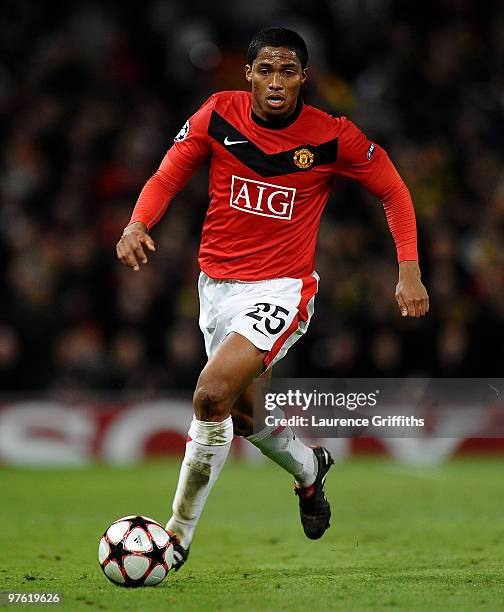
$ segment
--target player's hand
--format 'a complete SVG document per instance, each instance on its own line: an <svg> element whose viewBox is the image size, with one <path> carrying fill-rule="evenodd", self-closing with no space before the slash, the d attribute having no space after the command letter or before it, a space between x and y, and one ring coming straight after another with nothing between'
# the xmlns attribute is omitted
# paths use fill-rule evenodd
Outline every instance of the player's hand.
<svg viewBox="0 0 504 612"><path fill-rule="evenodd" d="M116 247L117 256L121 263L135 271L140 269L139 263L146 264L148 260L144 250L144 246L151 251L155 252L155 244L152 238L148 235L146 226L142 222L137 222L126 227Z"/></svg>
<svg viewBox="0 0 504 612"><path fill-rule="evenodd" d="M427 291L421 280L421 275L418 262L414 261L404 261L399 264L399 280L396 289L395 297L399 307L402 316L406 316L418 318L424 316L429 310L429 299Z"/></svg>

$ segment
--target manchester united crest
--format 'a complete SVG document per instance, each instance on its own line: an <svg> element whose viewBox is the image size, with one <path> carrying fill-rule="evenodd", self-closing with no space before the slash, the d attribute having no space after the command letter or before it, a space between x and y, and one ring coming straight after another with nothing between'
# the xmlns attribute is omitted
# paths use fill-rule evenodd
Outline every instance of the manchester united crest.
<svg viewBox="0 0 504 612"><path fill-rule="evenodd" d="M304 169L308 169L313 164L314 158L314 154L310 150L306 148L302 148L295 151L293 158L295 165L299 168Z"/></svg>

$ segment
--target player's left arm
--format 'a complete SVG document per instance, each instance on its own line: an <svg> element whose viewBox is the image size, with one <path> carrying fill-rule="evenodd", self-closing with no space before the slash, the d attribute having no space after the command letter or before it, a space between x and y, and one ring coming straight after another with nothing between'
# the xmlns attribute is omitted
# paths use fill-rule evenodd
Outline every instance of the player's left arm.
<svg viewBox="0 0 504 612"><path fill-rule="evenodd" d="M336 172L359 182L382 201L389 227L395 242L399 267L399 275L395 296L402 316L419 317L424 316L429 310L429 299L427 291L421 280L421 275L418 258L416 219L410 192L385 151L366 137L351 121L344 117L340 119L341 125Z"/></svg>

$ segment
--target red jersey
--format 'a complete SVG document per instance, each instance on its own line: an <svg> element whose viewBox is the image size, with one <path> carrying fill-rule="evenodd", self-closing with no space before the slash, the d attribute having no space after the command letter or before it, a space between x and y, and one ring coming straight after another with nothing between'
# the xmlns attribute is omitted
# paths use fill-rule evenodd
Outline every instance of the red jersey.
<svg viewBox="0 0 504 612"><path fill-rule="evenodd" d="M313 273L319 222L336 175L342 175L358 181L383 201L390 227L395 238L399 261L417 259L415 215L409 193L385 151L371 141L346 117L336 118L299 101L295 113L281 123L264 122L252 112L250 92L230 91L212 95L182 128L155 175L149 180L141 193L130 222L142 221L149 229L161 218L174 195L181 189L205 159L210 158L209 205L202 233L199 257L200 268L210 277L250 281L284 277L301 278Z"/></svg>

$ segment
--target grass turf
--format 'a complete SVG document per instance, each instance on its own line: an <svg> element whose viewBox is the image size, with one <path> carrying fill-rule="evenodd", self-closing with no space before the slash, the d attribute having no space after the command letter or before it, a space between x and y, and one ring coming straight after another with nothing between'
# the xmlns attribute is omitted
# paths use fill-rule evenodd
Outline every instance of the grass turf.
<svg viewBox="0 0 504 612"><path fill-rule="evenodd" d="M328 494L333 506L333 526L322 540L311 543L302 533L289 477L270 463L255 468L236 462L227 463L206 507L191 552L189 563L178 573L171 574L157 587L132 590L116 587L107 581L97 563L98 538L110 522L121 516L138 512L165 521L178 475L178 462L148 464L126 470L99 466L81 471L64 471L3 469L0 473L0 591L62 592L63 602L59 609L146 610L180 611L241 610L504 610L504 465L501 459L462 459L434 468L406 468L382 459L365 459L336 464L327 481Z"/></svg>

